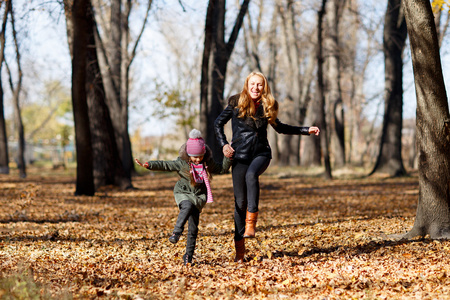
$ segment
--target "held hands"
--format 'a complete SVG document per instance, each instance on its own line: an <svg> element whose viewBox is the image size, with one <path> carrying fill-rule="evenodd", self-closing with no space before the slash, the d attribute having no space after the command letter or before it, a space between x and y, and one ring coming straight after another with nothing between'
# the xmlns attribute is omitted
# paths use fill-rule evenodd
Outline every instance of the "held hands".
<svg viewBox="0 0 450 300"><path fill-rule="evenodd" d="M314 135L318 136L320 132L320 129L318 127L314 126L310 127L309 128L309 134L316 134Z"/></svg>
<svg viewBox="0 0 450 300"><path fill-rule="evenodd" d="M227 157L231 159L233 157L235 150L228 144L227 144L223 146L223 154Z"/></svg>
<svg viewBox="0 0 450 300"><path fill-rule="evenodd" d="M147 170L149 166L148 162L142 163L141 163L136 157L135 162L142 167L146 168Z"/></svg>

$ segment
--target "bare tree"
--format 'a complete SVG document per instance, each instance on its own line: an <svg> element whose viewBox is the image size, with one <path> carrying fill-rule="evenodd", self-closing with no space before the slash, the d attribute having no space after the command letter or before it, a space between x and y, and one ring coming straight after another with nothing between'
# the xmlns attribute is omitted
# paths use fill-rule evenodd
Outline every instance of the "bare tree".
<svg viewBox="0 0 450 300"><path fill-rule="evenodd" d="M334 157L334 161L335 167L341 167L345 165L346 161L344 123L344 111L341 87L341 46L339 42L339 24L346 1L344 0L333 0L328 1L326 15L326 33L324 41L325 62L327 66L326 76L327 86L327 102L329 109L331 121L330 126Z"/></svg>
<svg viewBox="0 0 450 300"><path fill-rule="evenodd" d="M0 174L9 174L9 162L8 147L6 129L6 125L4 113L4 94L3 90L1 77L5 54L5 35L6 37L7 20L10 6L5 4L4 12L2 22L2 26L0 34ZM6 1L0 1L0 7L1 8Z"/></svg>
<svg viewBox="0 0 450 300"><path fill-rule="evenodd" d="M91 140L90 122L88 110L86 84L87 72L87 53L89 25L88 12L90 0L75 0L71 10L72 16L73 34L72 82L72 98L75 129L76 148L77 158L77 166L76 195L94 195L95 189L93 174L93 154Z"/></svg>
<svg viewBox="0 0 450 300"><path fill-rule="evenodd" d="M418 203L415 221L413 227L404 237L409 238L428 235L433 239L442 238L450 238L450 192L449 188L450 176L450 116L442 70L439 49L439 43L430 2L426 0L409 0L403 2L408 33L411 49L417 105L416 121L419 174L419 190Z"/></svg>
<svg viewBox="0 0 450 300"><path fill-rule="evenodd" d="M131 179L125 174L117 146L112 122L106 102L106 97L101 74L98 62L95 37L97 29L93 13L92 5L89 1L87 12L88 41L86 63L87 70L86 75L86 93L90 123L91 140L93 161L93 170L94 184L96 189L102 186L110 185L114 185L124 189L131 187ZM71 54L73 53L72 44L73 46L73 25L70 19L72 2L67 0L65 2L65 10L67 25L68 41Z"/></svg>
<svg viewBox="0 0 450 300"><path fill-rule="evenodd" d="M383 125L378 156L374 167L371 173L380 172L388 173L392 176L401 176L406 174L402 159L402 153L403 91L403 52L406 41L407 33L405 18L401 9L401 0L389 0L387 6L385 18L384 36L385 74L385 105Z"/></svg>
<svg viewBox="0 0 450 300"><path fill-rule="evenodd" d="M305 167L309 167L322 166L321 138L317 139L315 138L307 142L303 143L303 150L301 158L301 165ZM322 103L319 99L321 96L319 93L319 88L316 88L315 101L311 101L309 105L307 117L307 124L321 124L322 120L321 113L323 112ZM323 129L321 126L322 134L323 136ZM314 95L310 96L314 98Z"/></svg>
<svg viewBox="0 0 450 300"><path fill-rule="evenodd" d="M101 29L98 31L96 45L99 65L101 70L108 108L114 128L119 152L125 174L131 181L131 176L134 166L132 155L130 139L128 131L128 104L130 73L130 67L136 55L137 48L145 28L153 0L148 0L146 8L146 13L141 27L133 44L131 44L129 21L133 3L131 0L117 1L113 0L109 6L101 5L100 1L94 1L95 12L95 16L97 23ZM105 18L106 12L109 12L109 18Z"/></svg>
<svg viewBox="0 0 450 300"><path fill-rule="evenodd" d="M205 23L205 38L202 65L200 107L200 127L202 132L206 139L207 144L211 147L213 154L216 159L223 157L222 150L219 146L214 131L214 122L223 109L224 103L224 90L227 67L248 7L250 0L243 0L238 14L236 17L232 31L227 41L225 41L225 22L226 0L210 0L208 5Z"/></svg>
<svg viewBox="0 0 450 300"><path fill-rule="evenodd" d="M9 6L9 10L11 18L11 26L15 49L17 69L17 82L15 86L14 86L12 78L12 73L7 63L6 65L9 76L9 83L13 96L14 109L15 123L18 136L18 151L16 160L19 171L19 175L22 179L26 177L25 149L24 125L23 125L20 104L19 98L22 87L22 82L23 74L21 66L20 58L21 58L15 23L14 10L12 5L12 1L7 1L7 6Z"/></svg>
<svg viewBox="0 0 450 300"><path fill-rule="evenodd" d="M348 14L344 14L342 21L344 28L358 28L358 30L341 31L341 35L342 46L345 50L341 51L343 73L342 71L344 87L342 96L348 112L346 115L346 129L348 142L346 148L347 157L346 161L355 165L362 166L367 153L367 149L375 138L374 134L368 134L362 131L367 127L367 118L363 113L363 107L369 103L365 91L365 80L369 65L373 59L380 51L381 46L375 37L378 29L382 24L379 22L370 22L373 26L364 26L358 1L354 1L347 0L348 4ZM361 36L365 36L366 40L361 44ZM367 47L358 47L362 44ZM375 131L370 129L371 133Z"/></svg>
<svg viewBox="0 0 450 300"><path fill-rule="evenodd" d="M319 106L321 111L319 115L319 124L321 131L321 147L322 153L324 160L325 172L325 176L328 180L332 178L331 168L329 152L329 144L327 136L327 125L325 115L325 103L323 71L324 58L323 57L323 37L322 39L323 31L323 17L324 17L327 0L322 0L322 4L321 8L318 13L318 28L317 32L318 38L317 37L318 45L317 50L318 72L318 98Z"/></svg>

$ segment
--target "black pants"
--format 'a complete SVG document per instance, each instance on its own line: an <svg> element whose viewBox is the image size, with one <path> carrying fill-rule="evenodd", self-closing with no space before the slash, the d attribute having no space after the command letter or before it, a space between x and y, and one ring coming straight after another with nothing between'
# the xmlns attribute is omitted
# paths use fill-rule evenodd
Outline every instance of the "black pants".
<svg viewBox="0 0 450 300"><path fill-rule="evenodd" d="M186 252L189 256L193 256L196 244L196 241L198 233L198 229L200 213L196 206L191 202L187 200L183 200L185 201L180 202L179 207L180 211L174 228L174 233L180 234L184 231L184 227L187 221L188 223L188 228L186 248Z"/></svg>
<svg viewBox="0 0 450 300"><path fill-rule="evenodd" d="M233 160L232 171L232 176L235 201L235 210L234 214L235 228L235 235L234 239L238 241L242 239L245 231L245 224L246 212L248 211L253 213L258 211L260 191L259 177L266 170L270 163L270 158L262 156L258 156L249 161Z"/></svg>

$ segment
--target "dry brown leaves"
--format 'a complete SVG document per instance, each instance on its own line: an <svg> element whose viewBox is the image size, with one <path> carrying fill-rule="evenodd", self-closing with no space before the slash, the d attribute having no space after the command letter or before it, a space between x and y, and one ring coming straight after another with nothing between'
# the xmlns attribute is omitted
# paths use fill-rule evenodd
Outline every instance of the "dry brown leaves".
<svg viewBox="0 0 450 300"><path fill-rule="evenodd" d="M328 181L315 177L305 177L295 172L287 176L279 176L279 170L273 168L260 178L262 188L257 239L247 240L246 262L242 264L234 263L232 182L230 175L215 176L212 182L215 202L207 206L201 215L200 230L193 266L182 266L185 243L185 236L175 246L167 241L179 212L173 199L172 190L177 177L173 174L154 173L133 179L137 190L121 191L110 187L103 189L93 197L74 197L74 177L61 174L43 177L33 174L23 181L12 175L0 175L0 277L18 272L21 267L31 270L36 280L46 285L55 294L67 289L77 299L101 298L156 299L178 298L185 299L450 299L450 242L429 240L395 241L391 235L406 233L413 225L418 194L417 178L389 179L339 179Z"/></svg>

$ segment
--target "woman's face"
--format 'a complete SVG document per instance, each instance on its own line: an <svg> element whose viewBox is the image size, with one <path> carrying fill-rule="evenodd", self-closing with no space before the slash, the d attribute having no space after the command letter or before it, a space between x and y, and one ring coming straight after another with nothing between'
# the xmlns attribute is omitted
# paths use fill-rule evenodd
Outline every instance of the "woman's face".
<svg viewBox="0 0 450 300"><path fill-rule="evenodd" d="M249 95L253 100L257 100L260 99L264 88L264 79L257 75L254 75L249 78L248 83L248 87L247 85Z"/></svg>

